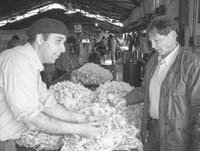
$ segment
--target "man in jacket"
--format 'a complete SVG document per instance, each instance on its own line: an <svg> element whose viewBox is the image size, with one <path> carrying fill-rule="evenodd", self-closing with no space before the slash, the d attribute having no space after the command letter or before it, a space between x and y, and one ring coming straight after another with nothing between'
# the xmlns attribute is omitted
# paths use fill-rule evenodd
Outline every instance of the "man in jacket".
<svg viewBox="0 0 200 151"><path fill-rule="evenodd" d="M193 54L188 50L182 48L177 41L177 37L178 25L174 19L166 16L159 16L161 17L154 18L148 27L147 30L152 46L156 52L147 63L143 87L138 87L126 95L126 104L128 105L138 103L144 101L144 110L141 133L145 151L200 151L200 60L198 56Z"/></svg>
<svg viewBox="0 0 200 151"><path fill-rule="evenodd" d="M37 21L28 29L27 34L29 38L28 42L22 46L18 46L12 49L9 49L1 53L0 58L0 131L0 148L4 148L4 151L13 151L14 147L12 141L21 137L22 133L28 129L54 134L76 134L87 137L96 137L99 131L94 125L96 123L89 123L96 121L96 117L90 116L86 116L83 114L76 113L65 108L57 103L52 93L47 89L45 84L41 81L40 72L44 69L43 64L46 63L54 63L61 53L65 51L64 41L65 42L68 31L65 25L61 22L57 20L48 18L44 18Z"/></svg>

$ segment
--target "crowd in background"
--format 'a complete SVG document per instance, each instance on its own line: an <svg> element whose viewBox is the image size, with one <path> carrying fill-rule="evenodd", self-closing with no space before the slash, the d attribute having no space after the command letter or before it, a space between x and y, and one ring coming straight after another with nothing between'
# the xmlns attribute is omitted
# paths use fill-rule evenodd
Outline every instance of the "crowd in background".
<svg viewBox="0 0 200 151"><path fill-rule="evenodd" d="M100 61L105 61L107 59L111 59L113 62L114 63L119 59L121 55L120 54L121 51L120 46L122 46L122 45L119 39L116 35L111 34L107 37L103 36L99 42L96 42L93 44L92 53L90 54L89 61L92 62L100 64L102 62Z"/></svg>

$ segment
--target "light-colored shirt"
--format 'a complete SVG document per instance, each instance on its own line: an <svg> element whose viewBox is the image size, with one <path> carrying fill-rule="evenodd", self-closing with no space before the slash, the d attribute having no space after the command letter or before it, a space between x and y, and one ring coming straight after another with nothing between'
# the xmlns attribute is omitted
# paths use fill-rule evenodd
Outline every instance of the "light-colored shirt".
<svg viewBox="0 0 200 151"><path fill-rule="evenodd" d="M159 109L160 93L161 85L166 76L167 73L169 69L174 62L179 50L179 46L178 46L169 54L163 60L160 55L158 58L158 64L151 79L150 84L149 94L150 100L150 107L149 112L151 117L155 119L159 119Z"/></svg>
<svg viewBox="0 0 200 151"><path fill-rule="evenodd" d="M15 47L15 48L4 51L0 54L0 108L1 106L0 113L0 141L4 141L10 139L15 139L20 138L21 135L27 128L23 122L28 121L36 117L39 113L43 111L45 107L50 107L56 104L53 93L52 95L46 88L46 86L41 80L40 73L44 68L40 61L38 56L35 51L29 43L22 46Z"/></svg>

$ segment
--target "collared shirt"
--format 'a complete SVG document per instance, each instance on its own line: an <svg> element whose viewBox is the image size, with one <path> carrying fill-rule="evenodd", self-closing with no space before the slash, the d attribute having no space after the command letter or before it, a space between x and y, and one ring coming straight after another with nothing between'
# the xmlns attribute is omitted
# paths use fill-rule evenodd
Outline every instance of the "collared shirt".
<svg viewBox="0 0 200 151"><path fill-rule="evenodd" d="M50 107L56 104L53 93L52 95L46 88L46 85L42 82L41 78L40 73L44 68L40 61L38 56L35 51L29 43L22 46L15 47L15 48L4 51L0 54L0 108L1 106L0 113L0 141L4 141L10 139L16 139L20 137L22 132L23 132L27 129L23 122L28 121L36 117L39 113L43 111L45 107Z"/></svg>
<svg viewBox="0 0 200 151"><path fill-rule="evenodd" d="M162 58L160 55L158 58L158 64L152 77L150 83L149 95L150 101L150 107L149 112L151 117L155 119L159 119L159 109L160 93L161 85L166 76L167 73L169 69L173 63L174 62L179 50L179 44L170 54L163 59Z"/></svg>

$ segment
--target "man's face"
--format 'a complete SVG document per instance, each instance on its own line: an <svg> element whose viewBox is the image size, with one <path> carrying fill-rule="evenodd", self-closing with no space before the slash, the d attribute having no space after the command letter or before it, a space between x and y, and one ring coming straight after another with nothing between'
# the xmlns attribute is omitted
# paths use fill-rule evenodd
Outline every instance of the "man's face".
<svg viewBox="0 0 200 151"><path fill-rule="evenodd" d="M172 31L170 32L166 35L162 35L158 33L157 33L156 29L151 32L150 31L149 38L150 42L151 40L152 48L153 48L160 54L158 55L164 56L168 54L172 51L173 51L177 44L177 39L176 41L177 35L175 31Z"/></svg>
<svg viewBox="0 0 200 151"><path fill-rule="evenodd" d="M48 38L43 40L43 41L40 46L40 51L41 55L42 63L55 63L56 59L60 56L61 53L65 52L65 47L64 43L66 39L66 36L64 35L53 33L54 34L49 34Z"/></svg>

